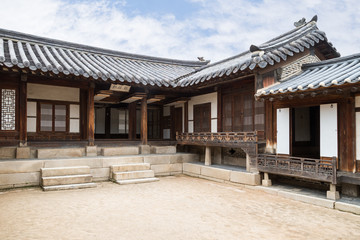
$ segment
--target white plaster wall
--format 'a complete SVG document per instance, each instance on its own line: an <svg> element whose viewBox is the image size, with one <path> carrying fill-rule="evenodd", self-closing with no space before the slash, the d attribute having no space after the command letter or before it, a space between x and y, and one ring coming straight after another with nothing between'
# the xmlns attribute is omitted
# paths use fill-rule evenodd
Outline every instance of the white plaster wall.
<svg viewBox="0 0 360 240"><path fill-rule="evenodd" d="M35 102L27 102L27 132L36 132L36 126L37 108L37 103Z"/></svg>
<svg viewBox="0 0 360 240"><path fill-rule="evenodd" d="M80 118L80 106L76 104L70 104L70 118Z"/></svg>
<svg viewBox="0 0 360 240"><path fill-rule="evenodd" d="M289 130L290 124L289 126L290 122L289 108L280 108L282 109L277 109L277 153L280 154L290 154L290 128Z"/></svg>
<svg viewBox="0 0 360 240"><path fill-rule="evenodd" d="M217 132L217 92L213 92L213 93L206 94L193 97L191 99L188 103L188 116L189 120L193 120L193 106L198 104L211 103L211 131L213 132ZM189 132L192 133L193 131L193 121L189 121L188 124Z"/></svg>
<svg viewBox="0 0 360 240"><path fill-rule="evenodd" d="M72 133L79 133L80 131L80 123L79 119L70 119L70 126L69 131Z"/></svg>
<svg viewBox="0 0 360 240"><path fill-rule="evenodd" d="M40 84L28 83L27 86L27 98L32 99L53 100L62 101L75 102L79 102L80 100L80 92L79 88L65 87L48 85Z"/></svg>
<svg viewBox="0 0 360 240"><path fill-rule="evenodd" d="M336 103L332 104L328 104L320 105L320 157L329 157L338 156L338 147L337 116L337 104Z"/></svg>

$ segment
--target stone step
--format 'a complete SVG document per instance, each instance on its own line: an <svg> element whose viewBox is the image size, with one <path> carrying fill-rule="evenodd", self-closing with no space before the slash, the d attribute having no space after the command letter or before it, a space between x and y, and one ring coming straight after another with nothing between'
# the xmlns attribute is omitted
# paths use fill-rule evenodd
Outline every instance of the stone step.
<svg viewBox="0 0 360 240"><path fill-rule="evenodd" d="M153 170L140 170L142 171L137 171L119 172L114 172L112 173L112 177L115 181L124 180L134 179L147 178L153 178L155 175Z"/></svg>
<svg viewBox="0 0 360 240"><path fill-rule="evenodd" d="M88 166L75 166L71 167L65 167L47 168L41 168L41 176L43 177L60 176L75 175L79 175L90 174L90 167Z"/></svg>
<svg viewBox="0 0 360 240"><path fill-rule="evenodd" d="M83 183L79 184L72 184L62 185L46 186L42 186L43 190L46 191L66 190L75 189L89 188L93 188L97 186L97 184L95 183Z"/></svg>
<svg viewBox="0 0 360 240"><path fill-rule="evenodd" d="M119 180L115 182L122 185L130 184L134 184L145 183L159 181L159 179L154 177L150 178L145 178L135 179Z"/></svg>
<svg viewBox="0 0 360 240"><path fill-rule="evenodd" d="M92 182L92 175L88 174L83 174L85 175L74 175L60 176L42 177L41 182L43 183L40 185L45 186L64 185L74 184L83 183L88 183Z"/></svg>
<svg viewBox="0 0 360 240"><path fill-rule="evenodd" d="M120 172L137 171L146 170L150 170L150 164L148 163L131 163L129 164L125 164L115 165L111 166L111 172Z"/></svg>

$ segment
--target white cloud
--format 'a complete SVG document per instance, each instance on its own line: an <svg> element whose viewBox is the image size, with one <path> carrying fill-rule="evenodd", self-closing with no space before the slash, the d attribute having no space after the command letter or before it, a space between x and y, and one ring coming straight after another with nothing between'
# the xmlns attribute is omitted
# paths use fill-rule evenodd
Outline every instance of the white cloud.
<svg viewBox="0 0 360 240"><path fill-rule="evenodd" d="M197 56L203 56L207 59L218 60L240 53L248 49L251 44L260 44L293 28L293 22L305 17L309 20L313 15L318 14L319 18L318 25L321 30L326 32L329 39L340 52L344 55L360 52L360 5L357 0L297 0L293 1L281 0L246 1L220 0L192 0L201 6L200 10L185 20L178 20L173 14L164 15L158 18L125 12L126 1L118 1L113 2L105 0L83 1L39 0L2 0L0 11L1 20L0 27L28 33L127 52L172 58L187 59L195 60Z"/></svg>

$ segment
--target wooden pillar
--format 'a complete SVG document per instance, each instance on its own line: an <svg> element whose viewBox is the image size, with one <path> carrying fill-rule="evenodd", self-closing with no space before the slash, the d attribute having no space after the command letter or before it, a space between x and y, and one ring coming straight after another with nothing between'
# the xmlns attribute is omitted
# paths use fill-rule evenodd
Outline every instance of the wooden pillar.
<svg viewBox="0 0 360 240"><path fill-rule="evenodd" d="M170 136L171 140L175 140L176 139L175 124L175 108L176 107L172 106L170 108L170 117L171 121Z"/></svg>
<svg viewBox="0 0 360 240"><path fill-rule="evenodd" d="M188 120L188 101L186 101L184 105L184 132L187 133L188 131L188 123L189 125Z"/></svg>
<svg viewBox="0 0 360 240"><path fill-rule="evenodd" d="M27 75L23 74L21 74L20 85L19 90L20 88L19 95L19 146L26 146L27 144Z"/></svg>
<svg viewBox="0 0 360 240"><path fill-rule="evenodd" d="M143 97L141 101L141 141L142 145L147 145L148 139L148 135L147 130L148 132L147 123L147 97Z"/></svg>
<svg viewBox="0 0 360 240"><path fill-rule="evenodd" d="M91 84L88 91L87 100L87 111L88 127L87 131L88 135L87 134L88 144L90 146L94 146L94 129L95 125L94 120L95 113L94 106L94 84Z"/></svg>
<svg viewBox="0 0 360 240"><path fill-rule="evenodd" d="M211 147L207 146L205 148L205 164L206 166L210 166L212 164L211 153Z"/></svg>
<svg viewBox="0 0 360 240"><path fill-rule="evenodd" d="M128 105L129 114L129 124L128 139L131 140L135 140L136 138L136 108L137 102L133 102Z"/></svg>
<svg viewBox="0 0 360 240"><path fill-rule="evenodd" d="M218 88L217 93L217 132L222 132L222 117L223 113L221 112L223 112L222 105L222 92L221 88Z"/></svg>

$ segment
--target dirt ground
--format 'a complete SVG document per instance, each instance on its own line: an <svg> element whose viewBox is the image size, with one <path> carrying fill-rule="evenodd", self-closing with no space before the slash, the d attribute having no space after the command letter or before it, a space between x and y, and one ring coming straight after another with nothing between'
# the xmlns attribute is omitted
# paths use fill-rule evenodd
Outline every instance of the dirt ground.
<svg viewBox="0 0 360 240"><path fill-rule="evenodd" d="M26 188L0 192L0 239L28 239L141 239L248 239L360 239L360 216L349 213L324 208L290 200L260 192L246 189L236 186L183 176L161 178L159 182L133 185L119 185L109 182L99 183L98 188L49 192L44 192L37 188Z"/></svg>

